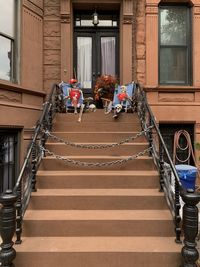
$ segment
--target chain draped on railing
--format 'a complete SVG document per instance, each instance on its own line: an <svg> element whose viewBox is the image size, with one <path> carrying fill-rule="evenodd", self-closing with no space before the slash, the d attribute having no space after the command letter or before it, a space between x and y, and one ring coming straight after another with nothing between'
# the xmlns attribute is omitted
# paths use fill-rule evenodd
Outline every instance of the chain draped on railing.
<svg viewBox="0 0 200 267"><path fill-rule="evenodd" d="M43 148L45 147L40 146L41 151L42 151L46 154L64 162L64 164L72 164L77 166L90 167L105 167L112 166L118 164L122 164L127 163L127 162L138 158L139 157L144 155L152 149L151 147L148 148L134 155L122 159L114 160L116 161L100 162L87 162L79 161L67 158L63 156L58 155L53 152L50 151L50 150Z"/></svg>
<svg viewBox="0 0 200 267"><path fill-rule="evenodd" d="M154 126L149 126L148 128L140 132L139 132L133 136L131 136L117 143L107 144L91 144L89 145L76 143L65 140L65 139L54 135L47 130L45 131L43 131L47 137L48 137L60 143L74 147L80 148L93 149L104 149L119 146L123 144L128 143L128 142L136 140L137 138L143 135L146 135L153 127Z"/></svg>
<svg viewBox="0 0 200 267"><path fill-rule="evenodd" d="M176 237L175 241L178 243L182 243L181 240L181 234L183 234L184 240L184 245L182 249L182 255L183 263L182 267L196 267L196 262L199 256L198 252L196 248L196 239L198 232L198 210L197 205L200 200L200 194L192 189L187 189L183 188L178 175L176 169L170 156L165 143L161 134L155 118L149 105L147 99L145 92L139 84L137 85L134 102L135 102L136 110L140 119L141 125L143 130L149 128L149 126L153 126L153 129L148 132L147 137L149 142L149 146L152 147L151 153L160 174L160 191L164 192L166 199L173 217L175 228ZM182 215L180 212L181 206L180 200L182 199L184 202L183 211Z"/></svg>

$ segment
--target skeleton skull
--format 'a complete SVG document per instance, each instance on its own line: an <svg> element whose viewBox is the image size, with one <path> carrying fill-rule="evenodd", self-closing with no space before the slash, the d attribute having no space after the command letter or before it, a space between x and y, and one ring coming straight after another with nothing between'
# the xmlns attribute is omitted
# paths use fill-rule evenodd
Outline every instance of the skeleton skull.
<svg viewBox="0 0 200 267"><path fill-rule="evenodd" d="M89 111L94 112L96 111L96 106L94 104L90 104L89 107Z"/></svg>
<svg viewBox="0 0 200 267"><path fill-rule="evenodd" d="M122 105L121 104L117 104L115 107L116 113L120 113L120 112L122 109Z"/></svg>

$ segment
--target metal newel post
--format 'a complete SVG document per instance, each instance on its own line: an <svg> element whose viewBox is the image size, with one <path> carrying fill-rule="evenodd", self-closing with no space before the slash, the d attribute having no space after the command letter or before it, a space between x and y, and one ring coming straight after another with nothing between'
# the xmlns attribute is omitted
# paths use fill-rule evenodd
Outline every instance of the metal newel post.
<svg viewBox="0 0 200 267"><path fill-rule="evenodd" d="M14 242L12 240L15 232L16 224L16 210L15 205L17 198L17 196L13 194L12 190L7 190L6 192L0 195L0 202L2 206L0 213L0 230L2 241L1 246L2 250L0 251L0 255L1 267L14 267L13 260L14 260L16 256L16 252L14 248L13 247Z"/></svg>
<svg viewBox="0 0 200 267"><path fill-rule="evenodd" d="M185 203L184 207L183 208L183 222L184 242L184 246L182 249L183 265L181 266L186 267L196 267L196 261L198 260L199 254L196 248L196 239L198 232L198 210L197 205L200 200L200 195L196 193L195 193L193 189L188 189L186 193L181 192L181 194L182 198Z"/></svg>

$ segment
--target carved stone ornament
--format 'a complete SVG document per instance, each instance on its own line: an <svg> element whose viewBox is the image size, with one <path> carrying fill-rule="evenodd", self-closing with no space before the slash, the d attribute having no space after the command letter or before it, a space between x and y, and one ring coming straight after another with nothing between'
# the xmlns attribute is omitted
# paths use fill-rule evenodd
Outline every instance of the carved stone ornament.
<svg viewBox="0 0 200 267"><path fill-rule="evenodd" d="M200 5L196 6L194 6L194 15L200 15Z"/></svg>
<svg viewBox="0 0 200 267"><path fill-rule="evenodd" d="M158 14L158 6L154 4L148 4L146 7L146 14Z"/></svg>
<svg viewBox="0 0 200 267"><path fill-rule="evenodd" d="M123 15L123 24L132 24L133 22L133 15Z"/></svg>
<svg viewBox="0 0 200 267"><path fill-rule="evenodd" d="M70 14L62 14L60 15L61 21L61 23L70 23L71 19Z"/></svg>

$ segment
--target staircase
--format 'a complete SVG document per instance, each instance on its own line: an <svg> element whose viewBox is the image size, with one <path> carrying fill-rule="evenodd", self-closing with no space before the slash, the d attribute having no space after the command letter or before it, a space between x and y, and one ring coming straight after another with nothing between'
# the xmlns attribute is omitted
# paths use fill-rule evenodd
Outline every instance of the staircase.
<svg viewBox="0 0 200 267"><path fill-rule="evenodd" d="M147 154L134 160L131 160L124 164L114 164L109 167L87 167L67 165L51 156L44 157L37 175L37 192L33 193L29 207L24 217L22 244L15 247L17 255L14 263L16 267L141 267L175 267L180 266L180 257L181 246L175 243L174 225L163 194L159 192L159 176L152 159ZM82 123L77 123L77 114L56 114L52 133L74 143L97 144L105 144L119 142L141 131L137 114L123 113L118 120L114 120L111 114L105 116L102 109L92 113L84 113ZM51 139L50 138L45 147L56 154L78 161L91 162L107 162L125 158L138 153L149 147L143 135L132 142L106 149L89 149L66 146Z"/></svg>

